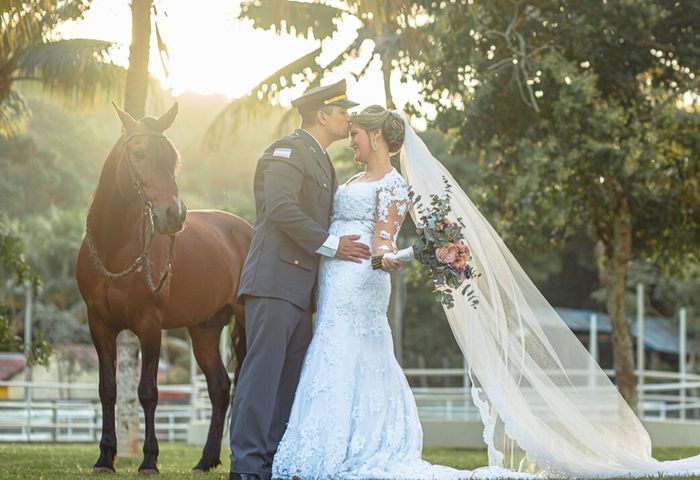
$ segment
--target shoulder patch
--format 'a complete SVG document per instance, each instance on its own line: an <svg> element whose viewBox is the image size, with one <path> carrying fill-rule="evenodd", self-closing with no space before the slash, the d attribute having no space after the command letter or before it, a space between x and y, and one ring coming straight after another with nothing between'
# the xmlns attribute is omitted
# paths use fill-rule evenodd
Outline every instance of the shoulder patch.
<svg viewBox="0 0 700 480"><path fill-rule="evenodd" d="M273 157L284 158L288 159L291 158L292 149L290 148L275 148L272 155Z"/></svg>

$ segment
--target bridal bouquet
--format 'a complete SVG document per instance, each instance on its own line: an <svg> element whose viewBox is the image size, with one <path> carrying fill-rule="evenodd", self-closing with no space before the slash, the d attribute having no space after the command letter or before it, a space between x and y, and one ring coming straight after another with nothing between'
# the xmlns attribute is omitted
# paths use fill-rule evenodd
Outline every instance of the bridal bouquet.
<svg viewBox="0 0 700 480"><path fill-rule="evenodd" d="M416 205L419 216L417 231L418 238L412 246L394 253L385 254L390 258L403 261L416 259L428 268L435 284L436 300L448 308L455 306L452 290L462 288L462 294L466 295L474 309L479 302L470 283L462 287L465 281L479 276L472 264L473 259L462 232L464 225L461 219L454 221L447 217L450 212L451 187L445 179L445 192L444 196L432 195L430 207L427 211L420 204L420 196L414 198L414 191L409 193L412 202ZM371 257L373 269L381 269L384 255Z"/></svg>

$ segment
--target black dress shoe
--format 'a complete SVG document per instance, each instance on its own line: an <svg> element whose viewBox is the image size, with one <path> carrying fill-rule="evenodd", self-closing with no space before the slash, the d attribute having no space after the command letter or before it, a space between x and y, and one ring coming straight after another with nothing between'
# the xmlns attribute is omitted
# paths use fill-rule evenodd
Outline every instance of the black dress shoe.
<svg viewBox="0 0 700 480"><path fill-rule="evenodd" d="M260 477L254 474L246 473L230 472L229 479L230 480L260 480Z"/></svg>

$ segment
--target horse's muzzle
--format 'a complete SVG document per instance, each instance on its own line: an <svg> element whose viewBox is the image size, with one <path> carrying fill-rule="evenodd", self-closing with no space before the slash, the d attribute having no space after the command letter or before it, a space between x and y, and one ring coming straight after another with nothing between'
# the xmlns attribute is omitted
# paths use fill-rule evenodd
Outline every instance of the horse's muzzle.
<svg viewBox="0 0 700 480"><path fill-rule="evenodd" d="M177 201L171 204L164 210L156 208L154 210L154 221L156 229L160 234L167 235L178 233L184 228L187 211L187 209L183 201L178 198Z"/></svg>

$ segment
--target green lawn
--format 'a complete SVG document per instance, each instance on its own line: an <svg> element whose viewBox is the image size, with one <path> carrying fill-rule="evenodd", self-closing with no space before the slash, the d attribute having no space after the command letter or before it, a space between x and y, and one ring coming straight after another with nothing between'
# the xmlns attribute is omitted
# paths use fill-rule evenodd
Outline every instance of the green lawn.
<svg viewBox="0 0 700 480"><path fill-rule="evenodd" d="M0 479L30 479L34 480L93 479L92 466L98 455L98 446L94 444L48 444L0 443ZM213 480L228 479L228 449L221 453L226 465L205 476L193 474L190 470L199 458L201 448L188 446L181 443L160 443L160 479L204 478ZM424 453L425 459L433 463L448 465L463 469L471 469L485 465L487 459L485 451L451 448L425 448ZM135 473L141 459L118 459L116 466L117 472L116 478L144 478ZM654 451L656 458L664 460L675 459L698 454L696 449L658 449Z"/></svg>

